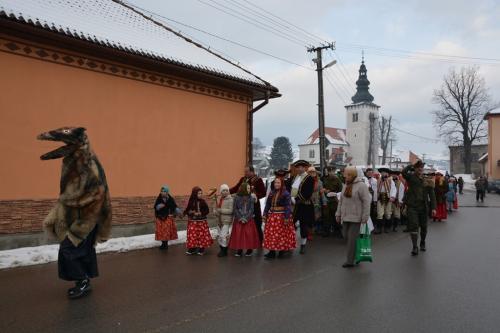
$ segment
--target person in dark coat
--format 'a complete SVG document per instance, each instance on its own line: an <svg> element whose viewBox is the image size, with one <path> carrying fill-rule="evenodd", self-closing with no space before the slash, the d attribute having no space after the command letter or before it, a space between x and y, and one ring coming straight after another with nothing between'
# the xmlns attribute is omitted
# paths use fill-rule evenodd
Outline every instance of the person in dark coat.
<svg viewBox="0 0 500 333"><path fill-rule="evenodd" d="M424 178L423 171L425 163L419 160L414 165L410 165L404 168L402 172L403 176L408 183L408 190L405 196L405 202L407 206L408 228L411 236L412 246L411 256L415 256L419 254L418 240L420 228L420 251L426 251L426 243L427 227L428 211L432 211L432 215L436 215L436 201L434 189L430 184L427 184L427 180Z"/></svg>
<svg viewBox="0 0 500 333"><path fill-rule="evenodd" d="M161 189L161 191L155 202L154 207L156 221L155 222L155 240L161 241L160 250L168 250L168 241L178 239L177 229L175 223L174 216L178 214L178 208L174 198L170 195L168 186L164 185Z"/></svg>
<svg viewBox="0 0 500 333"><path fill-rule="evenodd" d="M207 220L207 216L209 213L209 208L206 202L203 198L203 192L201 188L196 186L193 189L186 208L183 214L188 216L187 231L187 240L186 245L188 249L186 253L188 255L196 254L201 255L205 255L205 249L209 247L213 244L213 240L211 236Z"/></svg>
<svg viewBox="0 0 500 333"><path fill-rule="evenodd" d="M305 250L307 241L308 233L314 222L315 217L314 210L314 206L312 201L312 197L314 190L314 179L306 173L306 170L310 165L306 160L298 160L293 165L296 170L296 176L292 179L291 194L291 201L294 206L293 215L293 220L296 225L298 224L300 228L301 243L300 254L305 254Z"/></svg>
<svg viewBox="0 0 500 333"><path fill-rule="evenodd" d="M230 194L236 194L239 190L241 186L244 182L250 185L253 201L254 199L254 220L259 237L261 243L263 239L262 222L262 214L261 209L260 200L266 196L266 188L262 178L255 175L254 166L246 166L244 172L244 177L241 177L237 184L230 189Z"/></svg>

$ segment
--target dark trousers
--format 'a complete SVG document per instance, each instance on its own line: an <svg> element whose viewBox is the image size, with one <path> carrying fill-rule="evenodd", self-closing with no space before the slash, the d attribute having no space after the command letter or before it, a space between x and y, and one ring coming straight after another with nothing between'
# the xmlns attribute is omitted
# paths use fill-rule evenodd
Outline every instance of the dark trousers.
<svg viewBox="0 0 500 333"><path fill-rule="evenodd" d="M485 191L483 190L476 190L476 201L482 200L480 201L484 202L484 197Z"/></svg>
<svg viewBox="0 0 500 333"><path fill-rule="evenodd" d="M344 237L347 241L347 245L346 264L354 264L355 259L356 245L356 241L359 236L360 232L360 223L358 223L343 221L343 229Z"/></svg>
<svg viewBox="0 0 500 333"><path fill-rule="evenodd" d="M307 238L309 232L309 228L311 228L315 220L314 207L312 204L297 204L294 209L294 215L293 219L294 223L299 220L301 238Z"/></svg>
<svg viewBox="0 0 500 333"><path fill-rule="evenodd" d="M69 281L79 281L89 278L93 278L98 276L97 258L94 246L97 230L96 226L93 231L79 245L75 247L71 241L67 237L61 242L58 255L58 266L59 278Z"/></svg>
<svg viewBox="0 0 500 333"><path fill-rule="evenodd" d="M409 232L414 234L418 234L420 228L421 241L425 241L427 233L427 224L428 219L427 210L425 207L421 208L408 207L408 212L407 210L408 218L408 228Z"/></svg>

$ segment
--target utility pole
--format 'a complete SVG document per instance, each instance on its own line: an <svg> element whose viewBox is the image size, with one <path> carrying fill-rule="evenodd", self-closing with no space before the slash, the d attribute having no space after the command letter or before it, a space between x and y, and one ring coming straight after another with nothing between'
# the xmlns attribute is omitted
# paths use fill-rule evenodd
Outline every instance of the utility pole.
<svg viewBox="0 0 500 333"><path fill-rule="evenodd" d="M336 62L335 60L323 67L322 62L322 51L325 49L335 49L334 43L330 43L327 45L323 45L319 47L314 47L308 48L308 53L316 52L316 59L312 60L316 63L316 68L318 80L318 125L319 135L320 157L320 163L321 175L323 175L326 164L326 158L325 160L326 150L325 135L324 104L323 81L323 70L335 64Z"/></svg>

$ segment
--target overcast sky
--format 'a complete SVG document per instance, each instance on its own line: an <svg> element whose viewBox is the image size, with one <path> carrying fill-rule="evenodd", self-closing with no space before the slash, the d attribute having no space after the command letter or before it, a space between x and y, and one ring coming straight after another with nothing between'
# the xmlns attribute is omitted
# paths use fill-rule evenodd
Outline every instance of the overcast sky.
<svg viewBox="0 0 500 333"><path fill-rule="evenodd" d="M311 54L307 53L305 46L296 44L229 15L207 5L218 6L233 14L244 6L257 9L250 4L255 4L320 38L337 43L336 54L327 51L324 56L326 63L335 57L341 61L326 71L336 90L325 79L325 96L326 126L345 128L345 105L349 103L354 91L363 47L371 92L384 115L393 115L398 129L431 138L437 137L430 112L436 107L431 102L433 90L440 87L443 76L454 66L459 67L465 64L430 59L421 55L398 53L384 49L484 58L500 58L500 5L498 0L411 0L407 1L319 0L304 1L266 0L196 0L172 1L132 0L134 4L165 16L219 35L307 67L313 66ZM294 145L303 143L317 126L317 80L315 71L278 60L228 43L171 22L171 26L202 41L216 49L240 61L244 66L279 88L283 96L272 101L255 115L255 135L269 146L276 136L288 136ZM397 147L431 155L442 155L448 150L443 142L436 144L398 132ZM500 101L500 62L488 61L497 65L488 65L484 60L479 67L494 101ZM264 20L246 9L245 15L258 19L275 28L292 34L283 27ZM320 43L313 36L306 37L296 32L293 36L310 43ZM455 62L470 62L474 61L455 58Z"/></svg>

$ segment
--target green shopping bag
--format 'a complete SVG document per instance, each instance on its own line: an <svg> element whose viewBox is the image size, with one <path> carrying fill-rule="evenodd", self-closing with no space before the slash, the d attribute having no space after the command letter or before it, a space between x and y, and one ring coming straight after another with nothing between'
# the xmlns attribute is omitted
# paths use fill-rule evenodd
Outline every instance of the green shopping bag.
<svg viewBox="0 0 500 333"><path fill-rule="evenodd" d="M365 224L365 229L364 233L360 234L356 241L356 247L355 260L356 264L367 261L371 262L373 261L372 256L372 250L370 233L369 233L367 224Z"/></svg>

